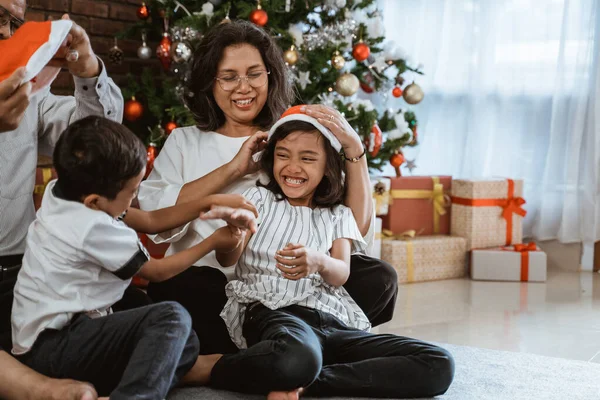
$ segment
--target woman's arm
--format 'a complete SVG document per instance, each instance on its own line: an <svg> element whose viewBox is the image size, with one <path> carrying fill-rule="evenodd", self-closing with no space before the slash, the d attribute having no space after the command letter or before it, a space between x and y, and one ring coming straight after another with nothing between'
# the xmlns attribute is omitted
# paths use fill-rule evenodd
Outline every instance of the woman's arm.
<svg viewBox="0 0 600 400"><path fill-rule="evenodd" d="M351 209L360 232L364 236L368 233L373 215L373 210L371 186L366 156L362 156L357 163L346 161L346 181L347 189L345 201L345 205ZM359 136L339 112L332 108L321 105L308 105L305 110L306 114L318 119L319 122L332 131L340 142L344 150L344 153L347 158L359 157L364 153L364 148L361 140Z"/></svg>
<svg viewBox="0 0 600 400"><path fill-rule="evenodd" d="M266 132L258 132L246 140L232 161L220 167L208 174L196 180L190 182L183 185L177 200L177 204L185 202L194 201L208 195L221 192L226 187L232 183L248 174L258 171L258 163L253 160L253 155L264 148L264 143L268 135Z"/></svg>
<svg viewBox="0 0 600 400"><path fill-rule="evenodd" d="M351 240L344 238L334 240L331 251L331 257L325 254L298 244L291 244L276 254L277 265L278 269L282 271L284 277L291 280L297 280L318 272L322 277L324 281L333 286L339 287L346 283L350 273Z"/></svg>

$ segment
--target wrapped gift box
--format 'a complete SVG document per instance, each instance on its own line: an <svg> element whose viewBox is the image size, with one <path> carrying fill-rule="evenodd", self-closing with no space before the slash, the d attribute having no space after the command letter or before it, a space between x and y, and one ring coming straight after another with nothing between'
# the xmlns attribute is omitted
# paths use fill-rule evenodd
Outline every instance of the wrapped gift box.
<svg viewBox="0 0 600 400"><path fill-rule="evenodd" d="M375 209L375 215L379 216L388 214L390 199L390 195L391 179L384 177L372 177L371 180L373 197L373 201Z"/></svg>
<svg viewBox="0 0 600 400"><path fill-rule="evenodd" d="M47 184L52 180L57 178L56 172L51 165L38 164L38 166L36 169L36 177L33 195L34 206L36 211L40 208L43 197Z"/></svg>
<svg viewBox="0 0 600 400"><path fill-rule="evenodd" d="M471 279L478 280L516 281L529 282L542 282L546 281L547 273L547 259L546 254L542 251L533 243L505 247L501 247L486 249L476 249L472 251L471 258Z"/></svg>
<svg viewBox="0 0 600 400"><path fill-rule="evenodd" d="M391 201L387 215L383 216L383 228L398 234L411 230L416 231L419 235L450 234L450 192L453 179L449 176L411 176L391 178L391 188L390 193Z"/></svg>
<svg viewBox="0 0 600 400"><path fill-rule="evenodd" d="M382 222L381 218L375 218L374 238L373 245L368 248L366 252L367 255L374 258L381 259L381 255L382 227Z"/></svg>
<svg viewBox="0 0 600 400"><path fill-rule="evenodd" d="M467 258L466 239L459 237L438 235L434 236L417 237L406 240L392 240L385 238L382 242L381 259L393 265L398 275L399 283L459 278L466 275L466 262Z"/></svg>
<svg viewBox="0 0 600 400"><path fill-rule="evenodd" d="M453 180L452 189L451 234L467 238L468 249L492 247L522 243L522 220L526 213L522 206L525 202L523 198L523 180L497 179L473 180Z"/></svg>

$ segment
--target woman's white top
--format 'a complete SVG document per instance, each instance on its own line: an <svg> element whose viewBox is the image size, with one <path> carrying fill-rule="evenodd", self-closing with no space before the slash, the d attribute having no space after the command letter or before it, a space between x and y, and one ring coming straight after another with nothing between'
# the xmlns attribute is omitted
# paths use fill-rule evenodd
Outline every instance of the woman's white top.
<svg viewBox="0 0 600 400"><path fill-rule="evenodd" d="M351 239L354 250L360 251L364 249L365 244L349 207L339 205L332 208L316 208L293 206L286 200L278 201L273 193L263 187L255 187L247 190L244 195L255 205L259 213L259 225L258 230L249 241L235 268L235 279L229 282L226 287L228 301L221 314L228 328L231 338L238 347L245 348L246 342L242 334L242 329L246 308L250 303L259 302L273 310L293 305L298 305L322 311L333 315L350 327L361 329L370 329L369 320L343 287L335 287L325 282L317 272L299 280L291 280L284 277L276 266L275 254L289 243L298 243L316 251L329 255L334 241L341 238Z"/></svg>
<svg viewBox="0 0 600 400"><path fill-rule="evenodd" d="M202 177L231 161L238 152L242 145L249 137L232 138L215 132L204 132L193 126L176 129L172 132L154 163L153 171L141 185L138 197L141 209L150 211L175 205L181 189L185 184ZM171 255L189 248L205 239L226 223L219 220L203 221L198 219L181 227L149 237L156 243L171 243L166 255ZM266 183L266 176L256 173L244 177L225 188L221 193L243 194L248 188L256 187L256 181L260 178ZM195 263L196 266L210 266L221 270L230 280L233 276L234 268L221 268L212 252ZM364 239L367 244L371 245L374 238L374 224L375 220L373 216L369 230Z"/></svg>

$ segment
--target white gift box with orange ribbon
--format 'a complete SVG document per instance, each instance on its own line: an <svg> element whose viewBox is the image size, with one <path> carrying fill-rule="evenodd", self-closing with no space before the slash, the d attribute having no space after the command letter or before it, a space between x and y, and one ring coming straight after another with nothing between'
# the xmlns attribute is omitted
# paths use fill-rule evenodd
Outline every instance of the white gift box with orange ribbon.
<svg viewBox="0 0 600 400"><path fill-rule="evenodd" d="M468 249L485 248L506 245L518 244L522 242L522 220L526 213L522 206L526 203L523 197L523 180L492 178L479 180L462 180L458 179L452 181L452 193L451 234L464 237L468 240Z"/></svg>
<svg viewBox="0 0 600 400"><path fill-rule="evenodd" d="M536 244L532 243L486 249L473 249L471 256L471 278L475 280L513 281L532 282L542 282L546 281L547 275L547 257L545 253L539 249Z"/></svg>
<svg viewBox="0 0 600 400"><path fill-rule="evenodd" d="M384 229L381 250L381 259L389 263L396 269L399 283L459 278L466 275L466 264L467 258L466 239L460 237L440 235L428 236L407 237L402 240L396 240L403 235L393 235ZM410 235L415 235L413 230Z"/></svg>

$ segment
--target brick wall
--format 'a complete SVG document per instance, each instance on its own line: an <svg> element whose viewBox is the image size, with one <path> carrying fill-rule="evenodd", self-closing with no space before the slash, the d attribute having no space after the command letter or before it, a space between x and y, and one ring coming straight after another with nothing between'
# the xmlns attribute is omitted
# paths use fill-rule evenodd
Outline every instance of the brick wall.
<svg viewBox="0 0 600 400"><path fill-rule="evenodd" d="M126 82L126 75L130 72L139 72L142 66L147 66L151 63L158 65L158 60L144 61L137 58L137 50L141 44L141 38L129 40L119 40L118 45L125 53L125 59L121 65L113 65L108 58L108 50L114 46L114 35L125 30L127 26L138 21L136 12L143 0L112 0L108 1L98 0L27 0L27 7L26 19L33 21L42 21L50 19L60 19L64 13L68 13L72 19L86 30L91 40L92 46L97 55L102 58L107 68L110 77L114 79L117 84L122 85ZM53 84L53 92L57 94L73 94L73 84L71 76L66 72L62 72ZM155 43L147 43L154 49Z"/></svg>

